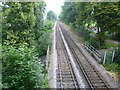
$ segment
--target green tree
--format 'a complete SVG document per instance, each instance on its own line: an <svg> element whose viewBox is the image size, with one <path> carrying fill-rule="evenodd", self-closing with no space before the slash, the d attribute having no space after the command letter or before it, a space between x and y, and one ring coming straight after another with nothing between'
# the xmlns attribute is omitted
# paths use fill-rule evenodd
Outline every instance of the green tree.
<svg viewBox="0 0 120 90"><path fill-rule="evenodd" d="M70 24L74 24L75 19L76 21L75 17L77 16L76 7L76 3L74 2L65 2L63 6L62 7L62 11L60 15L60 19L65 23L68 24L72 23Z"/></svg>
<svg viewBox="0 0 120 90"><path fill-rule="evenodd" d="M107 2L101 3L103 2L99 3L93 3L92 5L94 10L93 15L93 16L97 23L97 27L100 27L100 30L98 30L98 35L97 35L100 42L101 46L104 45L104 42L106 38L105 37L105 32L107 31L113 33L113 32L117 32L118 30L118 24L120 20L118 13L119 12L118 7L118 2Z"/></svg>
<svg viewBox="0 0 120 90"><path fill-rule="evenodd" d="M46 19L51 21L55 21L57 19L57 15L52 11L51 11L47 12L47 14Z"/></svg>
<svg viewBox="0 0 120 90"><path fill-rule="evenodd" d="M119 32L120 25L119 23L120 19L120 15L119 11L120 13L119 7L120 9L119 5L120 6L119 4L120 2L81 2L75 3L69 2L65 2L63 6L61 7L63 8L60 16L61 20L65 23L69 25L71 23L74 25L71 25L75 28L82 30L80 31L90 28L90 27L93 23L98 29L97 34L94 36L96 36L98 41L99 41L101 46L104 46L105 44L105 40L107 36L108 38L108 35L112 34L112 38L114 35L116 39L120 40L118 39L120 38L116 38L120 36L120 30Z"/></svg>
<svg viewBox="0 0 120 90"><path fill-rule="evenodd" d="M20 44L26 43L29 45L27 46L32 46L34 43L34 37L35 39L34 35L33 31L34 31L33 27L35 26L35 22L36 18L34 14L34 3L17 2L16 2L6 2L3 7L3 27L2 25L3 33L3 42L7 41L11 41L12 42L8 42L13 45L18 44L22 43Z"/></svg>
<svg viewBox="0 0 120 90"><path fill-rule="evenodd" d="M3 62L3 78L2 76L3 89L12 89L19 90L24 89L28 90L29 89L42 88L46 88L48 87L48 83L45 72L44 73L43 65L38 63L38 59L39 55L37 50L38 40L44 33L43 34L44 29L43 18L45 7L45 3L41 2L42 3L26 2L6 2L2 4L3 10L3 22L2 20L3 38L2 40L3 44L3 53L2 58Z"/></svg>
<svg viewBox="0 0 120 90"><path fill-rule="evenodd" d="M34 14L36 18L36 22L34 27L35 31L34 34L35 32L35 39L37 43L38 39L41 35L41 31L43 30L44 26L44 20L43 16L44 18L44 13L46 4L43 2L39 3L35 3L34 8Z"/></svg>

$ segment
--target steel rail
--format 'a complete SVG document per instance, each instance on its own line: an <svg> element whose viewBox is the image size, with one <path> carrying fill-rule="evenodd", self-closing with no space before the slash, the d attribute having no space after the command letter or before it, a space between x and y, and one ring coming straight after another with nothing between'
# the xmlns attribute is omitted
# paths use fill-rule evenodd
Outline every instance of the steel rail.
<svg viewBox="0 0 120 90"><path fill-rule="evenodd" d="M70 38L71 40L81 53L86 60L92 68L96 74L99 78L100 79L102 80L106 88L108 88L108 84L106 84L106 83L99 74L97 70L96 72L96 70L92 65L91 63L90 65L90 63L81 51L72 38L69 36L61 25L59 25L64 35L64 37L65 37L67 42L69 41L67 40L71 41L67 38ZM80 67L82 70L87 80L90 85L91 88L96 88L90 78L87 74L85 68L83 68L83 66L81 62L79 60L78 56L76 55L74 50L70 43L68 43L71 50L76 58L77 62L79 63ZM64 31L63 32L63 30L64 30Z"/></svg>
<svg viewBox="0 0 120 90"><path fill-rule="evenodd" d="M60 41L63 47L62 46L63 52L64 54L66 59L65 60L67 61L65 61L68 67L68 70L70 74L72 80L72 84L73 83L75 88L78 88L78 85L75 79L74 73L69 62L69 58L65 49L64 43L63 43L61 35L60 37L59 28L57 28L57 29L57 34L56 34ZM64 75L61 75L65 73L64 70L61 69L62 65L63 67L62 63L63 65L62 61L59 60L58 67L59 71L60 83L60 88L65 88L63 84L64 83L63 79ZM58 56L60 59L59 53L60 53L57 49ZM57 42L57 44L58 44L58 43ZM65 63L64 62L64 64L65 64ZM68 86L68 88L69 88L69 87Z"/></svg>

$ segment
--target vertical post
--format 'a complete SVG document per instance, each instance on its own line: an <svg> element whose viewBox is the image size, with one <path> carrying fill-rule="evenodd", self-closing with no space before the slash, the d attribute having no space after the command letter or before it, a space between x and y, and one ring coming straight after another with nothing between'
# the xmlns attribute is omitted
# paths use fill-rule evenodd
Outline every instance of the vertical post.
<svg viewBox="0 0 120 90"><path fill-rule="evenodd" d="M113 62L115 54L115 50L114 49L112 56L112 62Z"/></svg>
<svg viewBox="0 0 120 90"><path fill-rule="evenodd" d="M103 64L105 64L106 60L106 50L104 56Z"/></svg>
<svg viewBox="0 0 120 90"><path fill-rule="evenodd" d="M87 42L86 43L87 50L89 50L89 46Z"/></svg>
<svg viewBox="0 0 120 90"><path fill-rule="evenodd" d="M46 58L46 71L48 69L48 65L49 57L49 44L48 46Z"/></svg>
<svg viewBox="0 0 120 90"><path fill-rule="evenodd" d="M88 45L86 41L85 44L86 50L88 50Z"/></svg>

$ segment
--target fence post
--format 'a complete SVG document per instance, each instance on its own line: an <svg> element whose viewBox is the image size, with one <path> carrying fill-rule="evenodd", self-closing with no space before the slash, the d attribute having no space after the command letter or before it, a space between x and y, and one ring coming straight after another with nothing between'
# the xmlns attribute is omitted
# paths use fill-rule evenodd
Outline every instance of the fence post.
<svg viewBox="0 0 120 90"><path fill-rule="evenodd" d="M113 62L115 54L115 50L114 49L112 56L112 62Z"/></svg>
<svg viewBox="0 0 120 90"><path fill-rule="evenodd" d="M46 71L48 69L48 65L49 57L49 44L48 46L46 58Z"/></svg>
<svg viewBox="0 0 120 90"><path fill-rule="evenodd" d="M106 50L104 56L103 64L105 64L106 60Z"/></svg>

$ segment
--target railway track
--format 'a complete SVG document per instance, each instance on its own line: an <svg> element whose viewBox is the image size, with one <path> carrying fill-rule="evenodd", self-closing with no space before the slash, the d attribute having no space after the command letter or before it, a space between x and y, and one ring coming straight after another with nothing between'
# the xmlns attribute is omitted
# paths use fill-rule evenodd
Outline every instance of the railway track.
<svg viewBox="0 0 120 90"><path fill-rule="evenodd" d="M56 33L57 39L58 42L56 43L57 53L58 60L56 61L58 61L58 65L57 78L57 87L60 88L79 88L78 84L76 80L76 78L73 71L69 58L65 48L64 44L62 40L62 38L60 34L60 32L58 28L58 26L55 28L57 29Z"/></svg>
<svg viewBox="0 0 120 90"><path fill-rule="evenodd" d="M105 88L109 90L110 88L108 87L110 87L108 83L104 80L100 73L94 66L85 56L81 51L79 47L76 44L69 34L67 33L67 29L66 31L62 24L59 23L59 28L61 29L61 33L62 32L65 39L71 51L73 57L76 63L79 67L79 70L80 68L85 78L88 83L90 88L92 89L101 88ZM58 43L62 43L62 46L59 46L57 43L58 48L57 46L58 54L58 59L61 57L59 56L64 54L65 56L64 58L60 58L62 59L57 61L59 61L58 64L59 64L58 66L59 70L60 74L59 72L59 77L61 83L64 83L62 82L61 81L63 80L62 76L64 76L63 73L67 73L66 72L64 67L67 67L70 66L69 70L67 71L71 71L70 69L72 69L72 68L69 63L68 62L69 62L68 58L69 58L67 54L66 55L66 51L65 47L60 50L62 50L65 52L60 54L59 47L63 47L64 45L63 41L62 41L61 35L60 37L59 29L57 29L57 39L58 37L61 38L61 39L57 40L58 41L60 42ZM72 75L70 75L75 77L72 77L72 78L76 77L74 75L73 69L72 71ZM68 65L69 66L63 66L65 65L64 64L66 65L66 63L67 62ZM67 61L65 62L64 60L68 60ZM73 81L76 82L76 80ZM62 85L61 86L62 88Z"/></svg>

